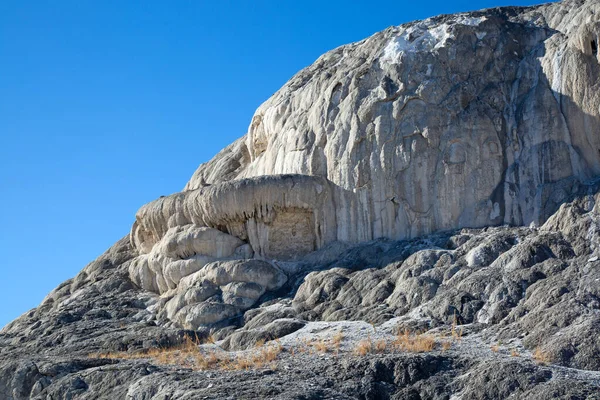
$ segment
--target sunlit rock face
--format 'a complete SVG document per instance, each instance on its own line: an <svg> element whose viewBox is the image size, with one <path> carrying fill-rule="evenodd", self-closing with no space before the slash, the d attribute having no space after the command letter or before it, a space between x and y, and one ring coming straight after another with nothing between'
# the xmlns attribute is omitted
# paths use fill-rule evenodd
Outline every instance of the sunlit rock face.
<svg viewBox="0 0 600 400"><path fill-rule="evenodd" d="M246 260L259 259L285 276L279 261L292 262L335 241L358 243L382 237L400 240L446 229L507 224L518 225L541 224L585 182L600 174L599 61L600 6L597 2L569 1L527 9L509 8L438 17L386 29L362 41L334 49L297 74L255 112L246 135L200 166L181 193L161 198L139 209L130 239L140 254L130 265L130 276L137 285L170 298L185 296L190 286L200 288L203 294L179 301L168 314L173 319L181 307L213 301L224 306L217 312L228 318L247 307L266 291L279 289L286 281L277 273L272 273L277 284L258 283L252 278L232 278L228 284L249 286L238 290L253 294L234 301L215 280L206 280L201 271L219 260ZM215 321L198 317L188 324L192 328ZM181 280L196 274L201 280L180 285Z"/></svg>
<svg viewBox="0 0 600 400"><path fill-rule="evenodd" d="M512 7L435 18L390 28L361 42L335 49L301 72L258 109L246 134L199 168L182 192L160 198L140 208L130 233L76 275L58 286L35 308L0 330L0 400L26 399L323 398L600 399L600 219L599 66L600 1L568 1L529 8ZM413 352L408 342L420 342L435 341L425 352Z"/></svg>

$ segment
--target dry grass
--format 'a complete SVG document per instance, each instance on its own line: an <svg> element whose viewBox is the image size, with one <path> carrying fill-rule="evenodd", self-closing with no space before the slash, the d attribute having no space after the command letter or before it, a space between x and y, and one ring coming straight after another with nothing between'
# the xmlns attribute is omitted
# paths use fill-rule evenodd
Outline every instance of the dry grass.
<svg viewBox="0 0 600 400"><path fill-rule="evenodd" d="M258 365L259 369L262 365L262 364L249 355L237 355L230 363L226 363L223 369L242 370L247 370Z"/></svg>
<svg viewBox="0 0 600 400"><path fill-rule="evenodd" d="M283 350L283 346L282 346L280 341L276 339L275 344L274 344L267 346L266 346L262 349L260 354L264 359L264 360L268 362L272 362L276 360L279 355Z"/></svg>
<svg viewBox="0 0 600 400"><path fill-rule="evenodd" d="M536 347L536 348L533 353L532 357L535 362L540 365L545 365L549 364L553 361L551 356L550 353L543 350L539 347Z"/></svg>
<svg viewBox="0 0 600 400"><path fill-rule="evenodd" d="M277 359L279 355L283 350L283 347L279 341L274 342L276 343L265 345L257 346L252 352L248 353L238 354L233 357L225 356L221 358L217 357L217 361L207 365L207 368L200 368L203 369L212 369L216 368L226 370L241 370L260 369L270 365L274 369L274 363Z"/></svg>
<svg viewBox="0 0 600 400"><path fill-rule="evenodd" d="M341 330L334 335L332 339L333 345L337 348L339 348L344 338L345 337L343 332Z"/></svg>
<svg viewBox="0 0 600 400"><path fill-rule="evenodd" d="M93 353L88 355L89 358L113 359L152 359L161 364L166 364L185 363L188 357L194 354L198 351L199 340L186 336L183 342L174 346L153 348L151 349L135 353L121 352L97 353Z"/></svg>
<svg viewBox="0 0 600 400"><path fill-rule="evenodd" d="M290 353L296 354L296 352L301 353L306 353L310 354L317 353L326 353L335 351L337 353L339 350L343 335L336 334L332 339L316 339L311 341L307 339L300 339L300 346L298 346L294 349L290 349Z"/></svg>
<svg viewBox="0 0 600 400"><path fill-rule="evenodd" d="M412 334L407 329L402 332L398 333L398 334L393 344L395 348L401 351L419 353L424 352L428 352L434 350L437 342L435 337L425 334Z"/></svg>
<svg viewBox="0 0 600 400"><path fill-rule="evenodd" d="M199 352L195 355L194 364L194 369L201 370L205 370L218 368L227 361L223 358L218 356L214 353L202 354Z"/></svg>
<svg viewBox="0 0 600 400"><path fill-rule="evenodd" d="M500 348L498 344L495 344L490 347L490 348L492 352L496 353L498 352Z"/></svg>
<svg viewBox="0 0 600 400"><path fill-rule="evenodd" d="M358 342L354 348L353 353L359 356L363 356L374 353L383 353L391 351L413 352L414 353L429 352L434 350L439 342L434 336L426 334L415 334L411 333L407 330L400 332L393 340L388 340L382 339L374 341L369 337ZM451 342L444 340L441 344L443 350L448 350L451 346Z"/></svg>
<svg viewBox="0 0 600 400"><path fill-rule="evenodd" d="M453 322L451 328L451 335L454 340L459 341L462 339L463 333L463 328L457 329L458 321L458 319L456 313L454 315Z"/></svg>
<svg viewBox="0 0 600 400"><path fill-rule="evenodd" d="M519 357L520 355L517 350L513 348L514 349L511 349L510 353L511 357Z"/></svg>
<svg viewBox="0 0 600 400"><path fill-rule="evenodd" d="M216 343L216 339L215 339L214 335L210 335L205 339L204 343L210 344L214 344Z"/></svg>
<svg viewBox="0 0 600 400"><path fill-rule="evenodd" d="M452 347L452 342L447 340L445 340L441 342L442 352L444 352L448 350Z"/></svg>
<svg viewBox="0 0 600 400"><path fill-rule="evenodd" d="M388 343L384 340L379 340L374 343L373 350L377 353L384 353L386 350L388 346Z"/></svg>
<svg viewBox="0 0 600 400"><path fill-rule="evenodd" d="M298 352L301 353L306 353L311 354L313 349L313 343L307 339L301 339L300 342L300 346L297 347Z"/></svg>
<svg viewBox="0 0 600 400"><path fill-rule="evenodd" d="M243 352L233 353L218 351L200 347L201 340L188 337L180 344L166 348L157 348L138 353L111 353L89 354L94 358L131 359L150 359L159 364L184 366L197 370L209 370L213 369L228 370L248 370L268 367L275 368L277 361L284 349L279 340L267 343L263 340L258 341L253 349ZM370 354L392 352L396 351L417 353L430 352L439 347L443 351L449 350L462 335L462 330L456 329L456 316L452 328L452 335L443 337L424 333L414 333L407 330L401 331L394 337L383 339L373 340L371 336L356 343L354 347L350 352L359 356ZM333 353L337 355L345 338L344 332L340 330L334 333L331 337L311 340L305 338L299 340L297 345L286 350L292 358L304 353ZM542 352L537 352L534 358L541 360L547 359ZM202 343L215 343L214 337L209 336ZM498 345L494 345L491 350L498 351Z"/></svg>
<svg viewBox="0 0 600 400"><path fill-rule="evenodd" d="M126 353L122 352L110 353L97 353L88 355L92 358L119 359L152 359L156 364L167 365L175 365L188 367L197 370L219 369L224 370L242 370L263 368L268 364L274 363L284 348L279 341L266 345L262 342L257 343L257 347L250 352L239 354L232 356L228 353L211 351L204 353L200 351L198 342L190 338L187 338L182 344L167 348L157 348L138 353Z"/></svg>
<svg viewBox="0 0 600 400"><path fill-rule="evenodd" d="M315 350L316 351L322 353L327 353L330 349L330 347L328 343L323 339L321 339L321 340L313 342L312 345L312 346Z"/></svg>
<svg viewBox="0 0 600 400"><path fill-rule="evenodd" d="M372 352L373 348L373 344L371 339L369 337L368 339L364 339L358 342L355 348L354 347L354 352L355 354L360 356L364 356Z"/></svg>

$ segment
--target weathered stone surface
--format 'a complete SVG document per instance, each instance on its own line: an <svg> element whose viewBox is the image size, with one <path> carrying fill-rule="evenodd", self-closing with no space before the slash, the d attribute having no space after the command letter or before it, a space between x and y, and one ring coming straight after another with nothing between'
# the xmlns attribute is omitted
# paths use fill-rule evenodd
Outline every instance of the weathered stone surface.
<svg viewBox="0 0 600 400"><path fill-rule="evenodd" d="M299 73L257 110L245 135L198 169L183 191L154 201L140 208L130 234L46 297L40 306L0 330L0 399L124 398L129 399L203 398L360 399L600 398L600 234L600 177L599 1L567 0L531 8L505 8L434 18L387 29L367 39L330 51ZM100 359L90 353L138 352L210 337L220 341L209 346L236 352L276 338L285 346L275 369L206 372L154 364L152 360ZM453 348L420 354L371 354L361 358L350 351L361 339L383 337L404 329L438 334L455 329L464 335ZM306 332L316 339L330 339L334 331L345 335L343 356L293 352L291 346L307 339ZM537 365L532 354L542 350L550 365Z"/></svg>
<svg viewBox="0 0 600 400"><path fill-rule="evenodd" d="M314 251L337 242L359 243L382 237L396 240L449 229L507 224L520 225L543 224L562 203L581 192L585 182L600 174L600 111L600 96L595 88L600 71L597 54L598 6L597 2L567 2L527 9L500 9L428 19L388 29L362 41L332 50L300 72L256 111L247 134L198 169L183 192L159 199L140 208L129 239L140 254L130 263L130 277L139 287L168 296L185 291L177 287L182 280L217 260L260 258L293 262ZM513 244L509 242L482 243L466 257L470 268L481 266ZM416 286L429 288L421 294L432 297L440 282L424 277L396 286L394 305L417 303L424 299L403 300L402 292ZM233 293L242 289L236 284L222 294L220 301L247 310L263 292L257 286L246 296ZM374 305L390 287L383 284L363 301ZM568 239L581 241L584 221ZM350 290L341 295L345 305L357 300ZM269 291L266 283L244 281L247 291L252 282ZM171 300L169 306L188 304L193 295L187 301ZM554 228L564 218L556 217Z"/></svg>
<svg viewBox="0 0 600 400"><path fill-rule="evenodd" d="M277 319L259 328L239 330L228 336L226 340L221 345L224 349L231 350L243 350L255 347L258 342L274 340L290 334L302 328L306 323L303 321L291 318Z"/></svg>
<svg viewBox="0 0 600 400"><path fill-rule="evenodd" d="M287 276L276 266L265 261L252 259L246 260L215 261L207 264L196 272L181 279L178 288L162 294L162 301L159 305L158 316L176 322L179 326L189 329L197 330L201 327L208 327L239 316L246 310L252 307L265 292L280 289L287 281Z"/></svg>
<svg viewBox="0 0 600 400"><path fill-rule="evenodd" d="M438 17L388 29L365 40L333 50L302 71L256 111L247 134L198 169L183 192L159 199L139 209L131 234L132 245L141 253L130 265L131 280L143 288L162 294L178 290L179 281L218 259L242 259L254 257L285 261L294 260L336 242L358 243L382 237L401 240L440 230L503 224L524 225L543 223L564 202L580 192L585 182L600 173L600 138L591 132L600 131L600 97L594 89L600 69L592 42L597 41L597 2L568 2L528 9L496 9L473 13ZM391 301L398 307L408 307L434 295L440 280L424 277L397 285ZM469 268L480 267L514 244L496 240L473 249L466 259ZM242 296L225 289L221 300L242 309L250 308L262 289L255 288L252 295ZM363 303L377 304L393 285L380 284ZM407 300L402 293L418 287L427 288L419 299ZM340 297L345 305L359 300L349 288ZM343 277L330 275L329 293Z"/></svg>
<svg viewBox="0 0 600 400"><path fill-rule="evenodd" d="M497 9L476 13L439 17L388 29L360 42L340 47L322 56L313 65L300 72L256 111L246 136L197 170L185 190L199 190L207 185L219 187L221 182L267 175L290 174L318 176L328 180L335 203L335 226L330 226L336 239L360 242L380 237L407 238L442 229L493 225L541 223L576 189L578 180L587 180L600 173L599 139L597 135L600 98L595 88L600 68L591 43L597 40L597 2L567 2L530 9Z"/></svg>
<svg viewBox="0 0 600 400"><path fill-rule="evenodd" d="M300 288L289 286L289 295L260 304L260 300L240 318L242 310L219 299L219 292L227 291L235 296L257 296L256 285L283 284L283 275L270 263L257 260L217 261L183 279L177 289L182 291L161 305L170 294L159 295L134 286L129 279L129 267L137 254L128 240L122 240L73 279L58 287L39 307L3 329L0 338L0 396L7 399L48 398L147 398L250 397L282 398L447 398L453 395L474 399L484 398L597 398L600 388L598 333L600 326L599 262L595 251L565 238L579 226L597 230L599 221L596 205L600 200L597 185L588 187L589 193L564 206L557 214L568 212L569 218L554 231L552 220L542 228L510 228L462 229L405 241L379 240L349 248L328 264L312 264L313 272L301 269L288 280L300 283ZM294 343L293 336L309 324L306 320L365 320L377 325L364 324L370 332L348 328L342 333L350 341L405 328L433 332L457 322L463 336L456 348L422 355L371 355L360 359L348 352L338 357L282 352L276 371L204 372L152 365L148 361L102 360L87 357L92 352L128 351L132 352L180 343L186 335L205 337L211 332L225 340L219 344L228 350L252 349L258 342L280 337L285 346ZM519 349L518 357L491 352L489 345L506 342ZM553 364L546 367L531 363L531 351L541 347ZM180 299L173 319L161 316L174 299ZM175 324L199 331L183 331L168 327ZM583 198L589 207L579 207Z"/></svg>

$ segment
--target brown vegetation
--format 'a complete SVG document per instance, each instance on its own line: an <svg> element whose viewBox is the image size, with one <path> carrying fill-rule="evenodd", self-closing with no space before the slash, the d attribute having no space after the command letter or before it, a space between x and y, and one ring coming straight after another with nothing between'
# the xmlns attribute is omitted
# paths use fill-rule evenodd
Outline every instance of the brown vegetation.
<svg viewBox="0 0 600 400"><path fill-rule="evenodd" d="M431 335L423 334L413 334L408 331L409 330L405 330L398 334L394 342L394 347L401 351L408 352L416 352L414 353L427 352L431 351L436 347L437 339Z"/></svg>
<svg viewBox="0 0 600 400"><path fill-rule="evenodd" d="M182 343L175 346L164 348L156 348L136 353L128 353L122 352L89 354L90 358L129 359L150 359L158 364L183 366L197 370L219 369L224 370L245 370L269 367L274 368L277 359L284 349L279 340L272 341L267 343L263 340L258 341L253 349L242 352L232 353L208 348L200 348L200 344L214 344L214 338L209 337L202 343L197 339L188 338ZM407 330L401 331L393 338L374 340L370 337L359 341L351 351L358 356L365 356L369 354L379 354L389 352L405 352L418 353L434 351L439 346L443 352L450 349L454 342L461 339L462 331L458 331L453 323L451 336L442 337L424 333L414 333ZM290 356L294 357L302 353L339 353L341 344L345 337L343 332L339 331L330 338L314 339L316 340L301 339L298 345L288 349ZM545 354L539 351L533 357L542 361L546 359ZM494 345L491 350L498 351L498 345Z"/></svg>
<svg viewBox="0 0 600 400"><path fill-rule="evenodd" d="M441 342L442 352L444 352L450 349L452 345L452 341L446 340L445 340Z"/></svg>
<svg viewBox="0 0 600 400"><path fill-rule="evenodd" d="M368 339L364 339L358 342L354 350L355 355L364 356L372 352L373 346L372 340L369 337Z"/></svg>
<svg viewBox="0 0 600 400"><path fill-rule="evenodd" d="M201 351L199 348L199 342L187 337L182 344L166 348L155 348L143 352L135 353L116 352L114 353L95 353L88 356L92 358L117 359L150 359L158 364L165 365L172 365L185 366L197 370L219 369L226 370L242 370L262 368L275 361L283 350L283 346L277 341L266 345L262 342L257 343L256 348L248 352L238 354L233 356L229 353L221 351ZM209 340L205 343L214 343L214 341Z"/></svg>
<svg viewBox="0 0 600 400"><path fill-rule="evenodd" d="M551 354L541 349L540 347L536 347L532 355L533 360L538 364L542 365L546 365L551 363L553 361L552 358Z"/></svg>
<svg viewBox="0 0 600 400"><path fill-rule="evenodd" d="M457 329L458 321L457 315L455 313L454 315L453 322L451 328L451 335L454 340L459 341L460 341L463 335L463 328Z"/></svg>

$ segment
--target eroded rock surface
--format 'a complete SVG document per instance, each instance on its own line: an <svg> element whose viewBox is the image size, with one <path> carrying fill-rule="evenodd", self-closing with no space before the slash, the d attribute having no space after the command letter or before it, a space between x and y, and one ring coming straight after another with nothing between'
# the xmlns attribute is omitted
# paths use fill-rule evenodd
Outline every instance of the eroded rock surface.
<svg viewBox="0 0 600 400"><path fill-rule="evenodd" d="M183 192L159 199L139 209L130 239L140 255L130 268L132 280L141 287L162 294L177 289L179 281L215 259L252 259L292 261L337 241L355 244L383 237L399 241L442 230L503 225L540 225L600 172L600 98L598 94L598 2L568 2L531 8L507 8L433 18L387 29L367 39L331 51L300 72L256 111L247 134L199 167Z"/></svg>
<svg viewBox="0 0 600 400"><path fill-rule="evenodd" d="M600 391L600 292L600 257L596 247L600 225L600 184L587 186L587 193L564 205L542 227L498 227L454 230L403 241L382 239L346 248L328 248L305 257L298 269L285 272L264 261L239 259L212 262L181 280L175 294L166 296L139 288L130 281L129 269L138 254L126 238L49 295L41 306L5 327L0 335L0 397L10 399L52 399L117 397L122 398L270 398L291 399L314 398L461 398L598 399ZM164 366L151 360L101 359L89 354L125 352L131 354L182 343L186 337L205 339L211 334L218 341L215 347L234 352L252 351L257 344L279 338L284 350L273 366L245 371L194 371L184 366ZM401 353L359 356L352 350L359 340L382 338L404 330L439 335L453 326L463 337L447 350L439 348L424 354ZM329 340L340 331L345 336L341 353L311 354L293 349L304 342ZM545 354L550 365L540 365L532 360L538 349Z"/></svg>
<svg viewBox="0 0 600 400"><path fill-rule="evenodd" d="M126 398L131 399L202 398L361 399L600 398L600 183L600 129L599 66L600 1L566 1L531 8L502 8L428 19L388 29L362 41L332 50L302 71L256 111L247 134L199 167L182 192L158 199L140 208L130 233L80 273L51 292L40 305L0 331L0 399ZM274 368L242 371L195 371L183 366L166 366L151 359L99 358L99 354L137 354L184 343L189 339L215 341L211 348L243 354L263 342L279 339L284 349ZM349 350L364 338L384 338L402 330L438 335L459 330L465 336L449 349L436 348L423 354L358 355ZM294 346L311 338L330 338L341 331L347 336L343 355L296 354ZM540 351L548 365L533 362Z"/></svg>

